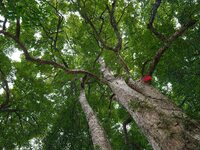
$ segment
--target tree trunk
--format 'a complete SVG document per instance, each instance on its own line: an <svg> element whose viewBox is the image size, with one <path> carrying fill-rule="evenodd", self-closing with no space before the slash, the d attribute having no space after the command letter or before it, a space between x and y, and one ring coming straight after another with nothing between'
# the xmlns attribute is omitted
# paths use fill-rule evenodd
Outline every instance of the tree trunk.
<svg viewBox="0 0 200 150"><path fill-rule="evenodd" d="M94 146L95 149L106 150L111 150L111 146L108 140L103 128L100 125L96 116L94 112L87 101L86 98L85 93L83 88L80 93L79 101L84 112L89 126L89 128L91 135Z"/></svg>
<svg viewBox="0 0 200 150"><path fill-rule="evenodd" d="M200 148L200 125L194 121L189 119L183 112L182 110L175 105L157 90L153 87L140 81L136 82L130 80L129 85L125 82L125 80L121 78L115 78L112 74L110 70L106 66L104 61L101 57L99 60L101 67L101 71L108 85L116 96L116 98L120 104L124 106L127 111L128 111L139 127L143 132L152 146L154 150L194 150Z"/></svg>

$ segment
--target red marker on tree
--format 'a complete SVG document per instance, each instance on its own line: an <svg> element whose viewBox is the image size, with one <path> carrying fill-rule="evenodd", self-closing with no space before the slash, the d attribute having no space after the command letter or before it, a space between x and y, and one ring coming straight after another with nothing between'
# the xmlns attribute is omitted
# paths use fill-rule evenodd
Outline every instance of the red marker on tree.
<svg viewBox="0 0 200 150"><path fill-rule="evenodd" d="M150 83L152 79L153 78L149 75L145 75L144 77L143 75L142 81L146 83Z"/></svg>

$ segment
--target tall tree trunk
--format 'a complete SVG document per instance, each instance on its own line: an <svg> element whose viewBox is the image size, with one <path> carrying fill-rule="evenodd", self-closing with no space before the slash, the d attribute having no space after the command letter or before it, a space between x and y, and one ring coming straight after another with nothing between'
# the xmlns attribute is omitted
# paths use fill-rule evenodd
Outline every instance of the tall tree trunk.
<svg viewBox="0 0 200 150"><path fill-rule="evenodd" d="M130 85L127 84L124 79L120 78L115 78L112 74L110 70L106 66L104 61L101 57L99 60L101 67L101 71L108 85L116 96L116 98L120 104L124 106L127 111L128 111L139 127L143 132L152 146L154 150L194 150L200 147L200 125L194 121L189 119L183 112L182 110L175 105L168 99L157 90L153 87L149 85L139 81L138 82L134 82L130 80Z"/></svg>
<svg viewBox="0 0 200 150"><path fill-rule="evenodd" d="M80 93L79 101L84 112L89 126L89 128L91 135L94 146L95 149L106 150L111 150L111 146L108 140L104 130L99 123L97 118L94 112L87 101L86 98L85 93L83 88Z"/></svg>

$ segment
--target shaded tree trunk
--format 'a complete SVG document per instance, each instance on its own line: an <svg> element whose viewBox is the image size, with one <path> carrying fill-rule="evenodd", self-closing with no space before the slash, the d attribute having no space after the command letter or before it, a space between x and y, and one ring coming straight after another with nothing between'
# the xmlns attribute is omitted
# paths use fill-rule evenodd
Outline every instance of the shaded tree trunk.
<svg viewBox="0 0 200 150"><path fill-rule="evenodd" d="M94 112L87 101L86 98L85 93L83 88L80 93L79 101L84 112L88 123L90 132L94 146L95 149L106 150L111 150L111 146L107 137L104 130L99 123L99 122Z"/></svg>
<svg viewBox="0 0 200 150"><path fill-rule="evenodd" d="M194 150L200 147L200 125L194 121L190 120L183 112L182 110L175 105L168 99L152 86L139 81L137 82L130 80L129 84L126 83L124 79L120 78L115 78L112 74L110 70L106 66L104 61L101 57L99 60L101 67L101 71L108 85L116 96L116 98L120 104L124 106L129 113L143 132L152 146L154 150Z"/></svg>

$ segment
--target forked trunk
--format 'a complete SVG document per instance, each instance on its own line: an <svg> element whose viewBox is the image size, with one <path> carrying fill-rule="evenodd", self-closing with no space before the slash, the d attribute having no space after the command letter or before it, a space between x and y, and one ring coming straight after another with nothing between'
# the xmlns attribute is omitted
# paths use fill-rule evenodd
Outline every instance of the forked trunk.
<svg viewBox="0 0 200 150"><path fill-rule="evenodd" d="M84 90L82 89L80 93L79 101L84 112L88 123L90 132L94 146L95 149L102 150L111 150L111 146L108 140L106 135L105 134L104 130L100 125L98 120L94 112L87 101L86 98Z"/></svg>
<svg viewBox="0 0 200 150"><path fill-rule="evenodd" d="M194 150L200 148L200 125L194 121L190 120L183 112L181 109L180 109L153 87L144 83L140 82L136 82L130 81L129 86L124 79L120 78L116 78L113 76L108 68L106 68L105 63L101 57L99 60L101 67L101 71L107 83L113 92L116 96L116 98L120 104L124 106L124 108L128 111L139 127L143 132L152 146L154 150Z"/></svg>

